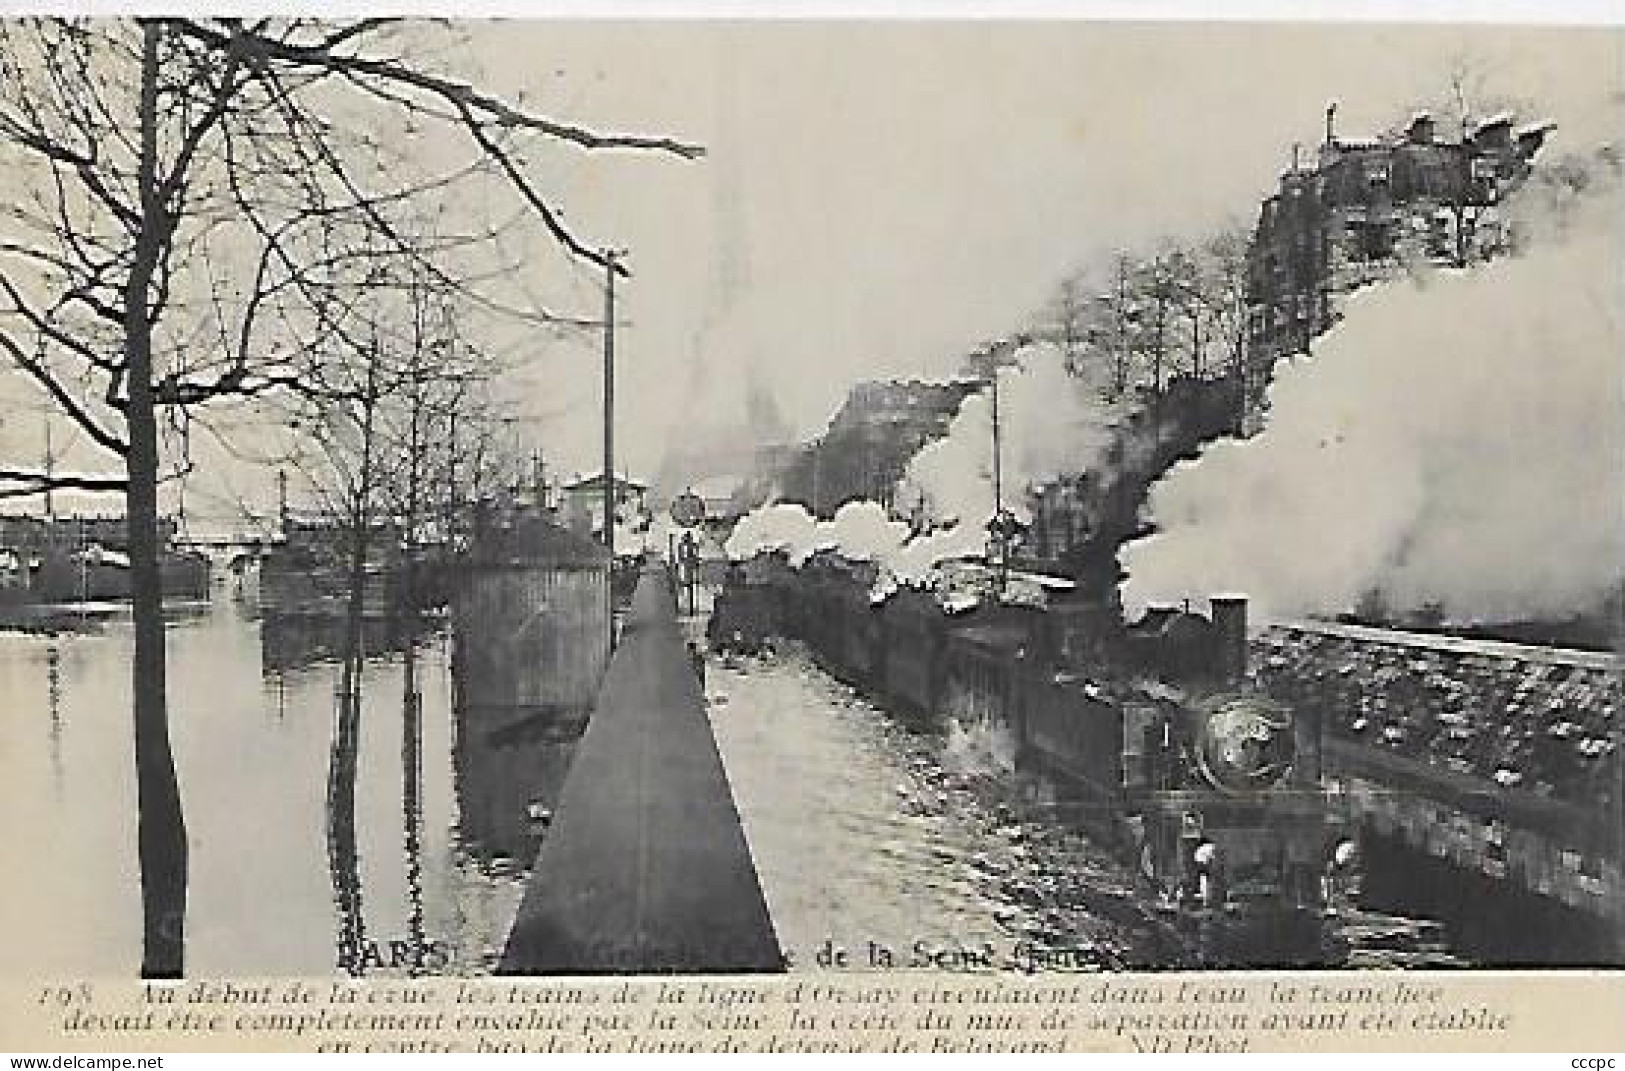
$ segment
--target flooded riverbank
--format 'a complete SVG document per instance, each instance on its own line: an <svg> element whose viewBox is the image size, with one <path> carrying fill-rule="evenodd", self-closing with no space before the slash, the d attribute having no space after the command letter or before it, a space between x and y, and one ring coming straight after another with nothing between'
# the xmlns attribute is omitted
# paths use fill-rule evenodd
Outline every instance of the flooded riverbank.
<svg viewBox="0 0 1625 1071"><path fill-rule="evenodd" d="M978 969L984 966L1096 971L1166 964L1169 938L1132 898L1131 878L1114 858L1079 832L1024 816L966 744L911 732L795 653L727 668L713 663L707 686L712 722L781 943L801 967L833 966L819 951L840 948L866 965L872 947L886 949L896 966Z"/></svg>
<svg viewBox="0 0 1625 1071"><path fill-rule="evenodd" d="M937 735L912 730L821 670L795 646L773 657L711 664L707 687L712 723L781 943L804 970L832 966L833 949L845 949L851 966L867 966L872 946L887 948L896 967L1062 971L1161 970L1201 966L1193 938L1135 887L1135 875L1113 849L1025 797L997 733ZM1333 957L1326 964L1381 968L1466 965L1444 946L1440 926L1377 912L1356 911L1330 924Z"/></svg>
<svg viewBox="0 0 1625 1071"><path fill-rule="evenodd" d="M189 970L197 975L335 974L341 924L328 841L327 779L338 667L329 661L263 672L260 625L235 604L221 603L171 621L168 634L172 732L191 845ZM31 973L131 976L139 965L140 918L129 700L130 622L115 616L98 633L55 637L0 635L0 693L6 697L0 788L15 837L0 844L0 864L15 885L9 897L24 922ZM358 748L354 895L345 894L346 910L357 907L368 971L391 969L392 942L410 942L418 921L444 971L480 974L500 947L521 891L514 875L476 865L460 843L452 758L451 685L446 644L438 639L420 649L418 674L422 692L420 836L409 836L400 656L368 662Z"/></svg>

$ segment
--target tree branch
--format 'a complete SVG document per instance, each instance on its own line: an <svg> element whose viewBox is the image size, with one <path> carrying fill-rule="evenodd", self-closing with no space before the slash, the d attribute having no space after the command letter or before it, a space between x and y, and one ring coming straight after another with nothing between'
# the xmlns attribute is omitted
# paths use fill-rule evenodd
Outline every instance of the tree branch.
<svg viewBox="0 0 1625 1071"><path fill-rule="evenodd" d="M24 497L49 491L64 490L76 490L96 492L122 492L128 488L128 480L123 477L68 473L50 473L0 468L0 485L16 485L12 486L0 486L0 497Z"/></svg>
<svg viewBox="0 0 1625 1071"><path fill-rule="evenodd" d="M300 45L254 33L242 34L242 46L248 51L296 65L327 71L368 76L389 83L407 86L483 117L481 121L503 127L531 130L588 150L624 149L660 151L689 159L704 156L704 147L667 138L627 134L600 134L585 128L520 111L499 98L478 91L474 87L422 71L395 60L336 52L331 45L356 39L387 24L388 20L372 20L340 32L339 41L328 40L314 45ZM218 48L225 48L232 37L193 20L168 20L181 33L191 35Z"/></svg>
<svg viewBox="0 0 1625 1071"><path fill-rule="evenodd" d="M128 447L123 440L100 425L83 406L40 361L24 350L8 334L0 333L0 347L7 351L18 366L40 384L60 407L99 445L120 456L127 455Z"/></svg>

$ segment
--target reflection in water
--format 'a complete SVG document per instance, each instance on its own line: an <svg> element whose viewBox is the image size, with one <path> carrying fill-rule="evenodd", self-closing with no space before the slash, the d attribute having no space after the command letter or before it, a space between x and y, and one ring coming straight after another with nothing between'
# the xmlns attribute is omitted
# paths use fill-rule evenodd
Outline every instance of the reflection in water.
<svg viewBox="0 0 1625 1071"><path fill-rule="evenodd" d="M49 749L53 791L56 798L60 800L64 786L64 776L62 756L61 681L59 648L54 644L47 650L47 698L49 718Z"/></svg>
<svg viewBox="0 0 1625 1071"><path fill-rule="evenodd" d="M425 973L428 947L424 913L422 866L422 696L418 683L416 647L408 646L403 662L402 739L402 806L407 904L406 938L408 949L408 973L415 976Z"/></svg>
<svg viewBox="0 0 1625 1071"><path fill-rule="evenodd" d="M364 860L357 837L357 795L365 745L362 725L367 693L367 659L340 666L335 696L326 799L328 866L334 909L334 961L338 969L356 978L379 972L419 975L446 966L446 942L429 934L424 873L424 707L418 643L401 644L399 823L403 880L401 925L387 933L369 933ZM271 635L262 631L263 669L274 680L279 716L285 716L289 668L319 664L329 647L323 639L313 642L298 631L284 628Z"/></svg>
<svg viewBox="0 0 1625 1071"><path fill-rule="evenodd" d="M361 695L357 689L339 691L335 704L335 720L330 758L327 800L329 864L336 911L336 965L353 977L364 974L366 935L356 834L355 798L359 756L357 752Z"/></svg>
<svg viewBox="0 0 1625 1071"><path fill-rule="evenodd" d="M457 711L458 731L455 761L461 832L465 849L491 873L510 873L530 867L559 798L568 769L590 708L558 706L542 707L463 707Z"/></svg>
<svg viewBox="0 0 1625 1071"><path fill-rule="evenodd" d="M974 968L986 962L1022 967L1041 963L1083 971L1168 965L1175 950L1132 899L1132 877L1085 835L1019 812L999 786L1005 744L963 730L944 738L912 733L793 650L777 657L712 666L707 678L710 720L777 932L796 970L820 969L817 953L827 942L850 949L885 948L894 966Z"/></svg>
<svg viewBox="0 0 1625 1071"><path fill-rule="evenodd" d="M175 621L168 630L171 725L192 843L188 966L193 975L315 975L379 970L479 974L491 971L516 911L540 831L530 815L555 808L587 710L562 707L454 707L451 662L445 641L366 661L352 711L342 711L339 666L317 660L266 672L260 625L229 603L204 616ZM710 717L777 932L804 969L826 939L860 949L871 939L912 955L921 938L933 954L983 945L1068 952L1069 969L1168 966L1172 955L1112 853L993 792L984 770L1003 747L998 741L943 741L910 733L792 651L779 658L710 668ZM129 728L130 621L114 618L101 634L57 639L0 634L0 717L11 719L0 752L1 873L8 875L7 909L48 940L32 942L25 963L32 976L134 977L140 962L140 910ZM1368 965L1400 965L1384 952Z"/></svg>
<svg viewBox="0 0 1625 1071"><path fill-rule="evenodd" d="M346 647L347 631L343 617L307 615L269 614L262 618L260 625L262 667L267 671L295 670L321 663L342 661ZM362 621L362 647L367 653L393 650L390 632L379 619L370 617Z"/></svg>
<svg viewBox="0 0 1625 1071"><path fill-rule="evenodd" d="M416 777L408 788L401 711L403 660L399 655L370 658L362 673L361 715L349 746L356 760L349 820L329 829L338 665L320 661L263 673L260 625L227 599L209 614L175 621L169 629L169 698L177 764L192 844L187 966L194 975L343 975L335 934L345 930L350 962L366 965L380 949L387 964L395 941L407 946L417 931L445 964L429 957L430 968L460 974L485 973L501 945L523 890L516 880L487 874L462 850L451 757L453 730L445 648L426 645L416 658ZM100 634L54 640L0 633L0 716L10 722L0 754L0 806L12 835L0 840L0 873L28 876L8 884L6 907L52 938L30 948L26 963L32 974L134 977L140 962L140 888L136 864L135 791L129 732L131 627L127 618L114 617ZM416 843L403 852L403 816L415 811Z"/></svg>

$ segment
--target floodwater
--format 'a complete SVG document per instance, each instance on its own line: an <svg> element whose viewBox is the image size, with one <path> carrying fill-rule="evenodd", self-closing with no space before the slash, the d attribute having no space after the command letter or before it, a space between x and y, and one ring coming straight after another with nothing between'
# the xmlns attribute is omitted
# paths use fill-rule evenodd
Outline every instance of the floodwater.
<svg viewBox="0 0 1625 1071"><path fill-rule="evenodd" d="M568 767L569 744L508 729L456 739L448 641L436 638L418 647L419 719L407 716L400 654L368 661L357 745L354 836L334 835L328 785L339 667L328 661L267 669L260 624L245 605L217 592L216 604L173 615L169 630L170 717L191 847L188 970L193 975L478 974L492 970L522 895L525 868L535 849L529 811L554 801ZM998 775L999 741L915 734L794 652L731 666L712 660L707 679L709 714L780 942L797 970L864 966L1105 970L1189 965L1188 949L1144 901L1113 854L1025 807ZM140 912L129 703L130 621L115 617L94 634L49 638L0 633L0 800L8 836L0 841L13 943L8 959L38 976L134 976L140 959ZM1398 957L1382 952L1369 965L1400 965Z"/></svg>
<svg viewBox="0 0 1625 1071"><path fill-rule="evenodd" d="M836 967L836 952L845 950L848 966L875 966L883 948L892 966L978 969L983 967L1094 970L1172 965L1180 955L1171 935L1134 899L1132 877L1083 833L1028 819L1018 802L999 790L997 741L914 734L793 651L767 659L712 666L706 685L711 719L779 939L798 968Z"/></svg>
<svg viewBox="0 0 1625 1071"><path fill-rule="evenodd" d="M338 667L322 661L282 672L262 672L260 625L219 591L214 607L173 618L168 631L170 718L191 848L188 973L199 975L325 975L340 973L340 935L360 940L356 968L445 962L447 972L484 972L503 941L521 892L516 876L478 862L460 843L451 753L450 682L445 644L435 640L420 650L418 675L422 690L421 791L414 804L403 748L402 658L369 662L360 723L354 861L329 857L327 792ZM7 916L17 941L7 960L37 974L134 976L140 960L140 921L129 695L130 621L114 618L97 634L52 638L0 634L0 799L9 836L0 842L0 869L12 877ZM433 946L409 956L398 952L418 932Z"/></svg>
<svg viewBox="0 0 1625 1071"><path fill-rule="evenodd" d="M848 967L870 967L871 946L886 949L895 967L1075 971L1193 968L1209 962L1191 934L1141 892L1117 854L1024 795L1011 771L1013 747L994 732L956 731L945 737L914 732L811 663L797 646L776 655L711 666L706 687L711 720L780 943L800 969L837 968L835 953L845 950ZM1336 924L1345 965L1381 968L1464 965L1444 947L1436 924L1363 910Z"/></svg>

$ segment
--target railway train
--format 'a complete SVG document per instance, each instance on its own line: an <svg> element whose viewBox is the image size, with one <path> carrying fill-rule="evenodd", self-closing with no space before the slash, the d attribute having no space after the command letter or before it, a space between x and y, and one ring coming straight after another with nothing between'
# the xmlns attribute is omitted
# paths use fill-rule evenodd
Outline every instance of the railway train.
<svg viewBox="0 0 1625 1071"><path fill-rule="evenodd" d="M936 592L905 587L878 596L874 566L822 551L793 569L782 555L762 555L734 567L713 605L710 646L730 654L752 654L777 635L802 641L820 666L925 731L992 733L1002 740L1013 780L1062 820L1087 826L1134 868L1145 901L1191 937L1201 963L1212 966L1319 965L1342 954L1331 919L1358 891L1358 850L1352 833L1329 806L1320 769L1321 726L1318 711L1293 709L1249 685L1246 673L1246 601L1214 597L1210 617L1184 609L1156 609L1129 626L1113 606L1065 596L1025 606L991 598L953 614Z"/></svg>

